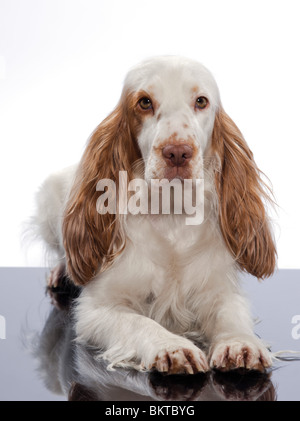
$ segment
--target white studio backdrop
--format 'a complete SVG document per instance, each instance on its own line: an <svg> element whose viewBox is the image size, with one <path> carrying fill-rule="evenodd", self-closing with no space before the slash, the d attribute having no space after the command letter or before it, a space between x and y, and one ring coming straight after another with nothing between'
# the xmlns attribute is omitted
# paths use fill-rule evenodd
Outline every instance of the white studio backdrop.
<svg viewBox="0 0 300 421"><path fill-rule="evenodd" d="M300 56L299 52L300 36L300 0L180 0L156 0L148 1L126 0L0 0L0 174L1 190L0 247L0 266L39 266L45 264L41 248L38 244L28 252L20 246L22 223L32 214L34 193L47 174L79 161L89 134L114 107L118 101L126 72L132 65L149 56L171 54L183 55L200 61L212 71L218 83L224 108L240 128L254 153L257 164L271 180L279 208L275 220L280 268L300 268L299 240L300 236L299 160L300 150L299 118L300 112Z"/></svg>

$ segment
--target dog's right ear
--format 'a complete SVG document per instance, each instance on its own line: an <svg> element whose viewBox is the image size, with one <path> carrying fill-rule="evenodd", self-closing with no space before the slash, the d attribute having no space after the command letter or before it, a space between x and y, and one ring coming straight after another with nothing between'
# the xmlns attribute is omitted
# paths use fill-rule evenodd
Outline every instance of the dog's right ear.
<svg viewBox="0 0 300 421"><path fill-rule="evenodd" d="M133 135L128 110L122 101L116 108L95 130L88 143L79 165L63 218L63 237L68 275L75 284L84 285L98 273L112 263L114 257L124 249L125 241L120 215L107 213L103 214L98 214L96 205L99 194L96 187L99 180L108 179L116 183L116 191L118 192L119 171L127 171L128 181L132 178L132 167L134 162L140 158L140 152Z"/></svg>

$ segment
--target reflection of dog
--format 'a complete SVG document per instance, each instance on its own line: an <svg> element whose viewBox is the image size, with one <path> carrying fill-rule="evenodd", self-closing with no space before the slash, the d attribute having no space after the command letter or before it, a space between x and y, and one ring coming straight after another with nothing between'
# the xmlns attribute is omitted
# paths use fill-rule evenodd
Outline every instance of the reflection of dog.
<svg viewBox="0 0 300 421"><path fill-rule="evenodd" d="M117 369L113 371L106 371L107 363L98 358L98 350L94 348L75 343L73 339L75 335L70 306L70 300L78 296L78 291L65 280L55 288L48 289L55 306L50 314L43 330L36 342L35 355L39 362L39 371L43 378L47 387L54 393L63 394L70 400L138 401L142 400L175 401L233 400L238 401L275 400L275 390L270 379L271 373L263 373L241 369L227 372L213 371L206 373L199 373L193 376L184 376L180 375L166 376L156 372L147 373L134 370Z"/></svg>
<svg viewBox="0 0 300 421"><path fill-rule="evenodd" d="M259 278L269 276L274 270L276 253L264 206L267 195L252 154L239 130L222 108L217 86L212 76L202 65L187 59L175 57L161 57L144 62L130 71L118 106L96 129L87 146L79 166L52 176L45 183L38 197L39 208L36 220L40 233L49 245L66 264L68 277L76 284L84 286L76 308L76 333L78 341L87 342L106 350L101 356L113 366L134 367L140 370L151 369L174 374L204 372L214 367L224 370L243 367L262 371L272 363L271 355L261 340L255 336L248 306L239 289L238 272L244 270ZM204 179L204 222L194 227L185 225L185 215L142 215L98 214L96 205L99 194L96 189L98 180L109 179L117 183L119 171L127 171L128 181L141 176L148 181L152 179Z"/></svg>

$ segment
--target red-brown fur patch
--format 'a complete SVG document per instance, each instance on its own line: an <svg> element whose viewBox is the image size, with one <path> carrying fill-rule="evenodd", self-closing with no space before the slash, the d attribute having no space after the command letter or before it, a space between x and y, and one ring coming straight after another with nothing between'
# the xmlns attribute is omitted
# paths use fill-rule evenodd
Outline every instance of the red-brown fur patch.
<svg viewBox="0 0 300 421"><path fill-rule="evenodd" d="M253 155L237 126L221 108L216 114L211 146L213 154L218 158L221 168L215 172L216 187L219 199L219 220L221 229L225 242L242 269L259 278L269 277L273 272L276 264L276 248L269 225L268 217L266 213L264 201L270 201L270 192L261 178L261 173L253 159Z"/></svg>
<svg viewBox="0 0 300 421"><path fill-rule="evenodd" d="M136 104L137 98L134 94L128 93L122 97L120 102L114 111L96 128L89 141L79 165L76 177L64 215L63 226L63 237L66 256L68 274L75 284L83 285L93 278L99 270L103 271L124 248L125 240L120 215L113 215L109 214L101 215L97 212L96 205L99 194L96 190L96 185L99 180L107 178L114 181L118 187L118 179L119 171L127 171L129 182L133 177L133 164L142 157L136 141L137 135L142 123L141 117L136 111Z"/></svg>

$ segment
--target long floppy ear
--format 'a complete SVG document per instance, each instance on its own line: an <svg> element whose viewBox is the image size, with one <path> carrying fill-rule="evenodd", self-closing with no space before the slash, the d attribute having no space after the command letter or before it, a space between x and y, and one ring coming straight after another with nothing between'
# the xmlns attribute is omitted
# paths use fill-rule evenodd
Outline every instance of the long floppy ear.
<svg viewBox="0 0 300 421"><path fill-rule="evenodd" d="M64 247L66 252L67 270L69 276L75 284L83 285L93 278L100 269L104 270L123 249L125 245L125 240L120 215L107 213L102 215L97 212L96 204L100 194L96 190L97 182L106 178L115 182L118 192L119 171L127 171L128 180L132 179L132 165L141 155L132 133L128 111L121 101L114 111L96 128L88 143L80 163L65 211L63 222L63 233Z"/></svg>
<svg viewBox="0 0 300 421"><path fill-rule="evenodd" d="M221 107L216 113L215 122L212 138L212 150L216 154L221 167L216 171L215 178L216 187L219 199L219 222L224 239L229 249L235 257L241 269L259 278L264 278L269 276L274 272L276 263L276 250L264 204L269 201L268 188L261 178L261 174L254 161L252 153L238 128Z"/></svg>

